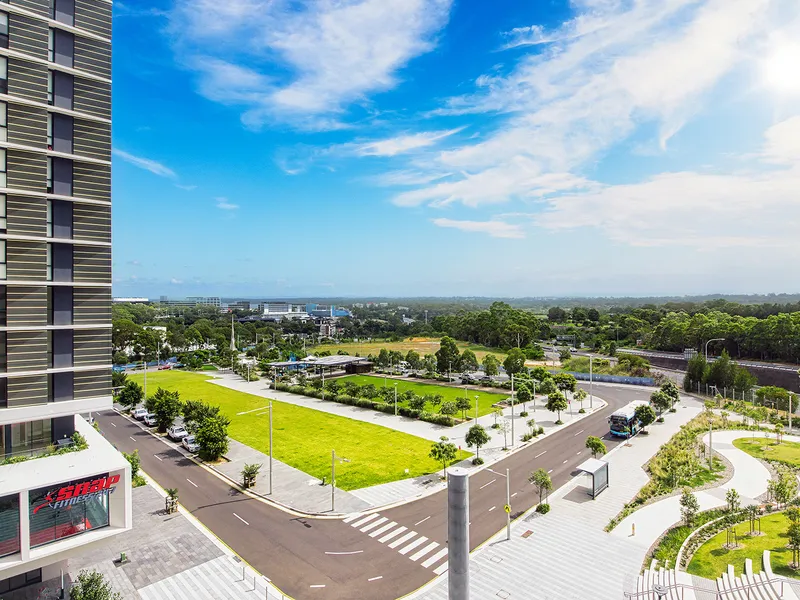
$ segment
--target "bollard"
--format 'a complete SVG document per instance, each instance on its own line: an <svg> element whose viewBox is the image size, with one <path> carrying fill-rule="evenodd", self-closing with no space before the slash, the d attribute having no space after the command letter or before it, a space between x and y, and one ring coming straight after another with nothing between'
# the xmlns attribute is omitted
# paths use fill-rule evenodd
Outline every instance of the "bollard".
<svg viewBox="0 0 800 600"><path fill-rule="evenodd" d="M449 600L469 600L469 496L468 473L465 468L454 467L448 473L448 576Z"/></svg>
<svg viewBox="0 0 800 600"><path fill-rule="evenodd" d="M632 537L635 536L635 523L632 523L631 526L631 535Z"/></svg>

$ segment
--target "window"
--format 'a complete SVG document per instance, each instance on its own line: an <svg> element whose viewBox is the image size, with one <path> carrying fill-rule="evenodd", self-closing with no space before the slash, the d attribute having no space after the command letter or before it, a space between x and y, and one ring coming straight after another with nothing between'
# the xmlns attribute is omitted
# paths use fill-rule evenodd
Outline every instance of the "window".
<svg viewBox="0 0 800 600"><path fill-rule="evenodd" d="M7 196L4 194L0 194L0 232L6 232L7 228Z"/></svg>
<svg viewBox="0 0 800 600"><path fill-rule="evenodd" d="M48 150L70 154L73 152L74 124L74 120L71 116L49 113L48 118L47 143Z"/></svg>
<svg viewBox="0 0 800 600"><path fill-rule="evenodd" d="M74 35L68 32L58 29L49 29L48 56L48 60L59 65L72 68L74 65Z"/></svg>
<svg viewBox="0 0 800 600"><path fill-rule="evenodd" d="M59 22L72 26L74 26L75 20L75 0L50 0L50 14L51 18Z"/></svg>
<svg viewBox="0 0 800 600"><path fill-rule="evenodd" d="M66 196L72 196L73 180L73 162L69 159L51 157L47 159L47 193Z"/></svg>
<svg viewBox="0 0 800 600"><path fill-rule="evenodd" d="M40 568L0 581L0 593L7 593L13 591L35 584L42 582L42 570Z"/></svg>
<svg viewBox="0 0 800 600"><path fill-rule="evenodd" d="M48 104L60 108L73 109L74 86L74 79L72 75L65 73L54 71L50 71L48 77Z"/></svg>
<svg viewBox="0 0 800 600"><path fill-rule="evenodd" d="M0 187L7 188L7 156L6 149L0 147Z"/></svg>
<svg viewBox="0 0 800 600"><path fill-rule="evenodd" d="M46 274L47 272L46 281L53 281L53 271L52 264L53 260L52 256L53 252L53 247L52 243L47 245L46 268Z"/></svg>
<svg viewBox="0 0 800 600"><path fill-rule="evenodd" d="M8 58L4 56L0 58L0 93L7 94L8 92Z"/></svg>
<svg viewBox="0 0 800 600"><path fill-rule="evenodd" d="M7 120L7 103L3 102L0 102L0 141L7 142L7 129L8 125Z"/></svg>
<svg viewBox="0 0 800 600"><path fill-rule="evenodd" d="M9 25L8 14L4 12L0 12L0 47L5 48L9 48Z"/></svg>
<svg viewBox="0 0 800 600"><path fill-rule="evenodd" d="M61 402L74 400L74 372L66 372L64 373L53 373L48 376L48 386L49 394L48 398L49 402Z"/></svg>
<svg viewBox="0 0 800 600"><path fill-rule="evenodd" d="M7 276L7 265L6 252L7 248L6 244L6 240L0 240L0 279L6 280Z"/></svg>
<svg viewBox="0 0 800 600"><path fill-rule="evenodd" d="M7 290L6 286L0 286L0 326L7 326ZM5 354L5 349L0 347L0 354Z"/></svg>
<svg viewBox="0 0 800 600"><path fill-rule="evenodd" d="M72 239L73 219L73 205L70 201L52 200L48 200L47 205L47 237L66 239Z"/></svg>
<svg viewBox="0 0 800 600"><path fill-rule="evenodd" d="M16 424L12 424L10 430L11 454L15 456L32 456L40 453L52 443L52 419L42 420Z"/></svg>
<svg viewBox="0 0 800 600"><path fill-rule="evenodd" d="M20 522L19 499L19 494L12 495L0 498L0 556L6 556L20 552L20 533L19 526ZM4 446L0 448L0 457L4 450ZM8 592L9 589L4 590L0 587L0 592ZM0 434L0 441L4 437Z"/></svg>
<svg viewBox="0 0 800 600"><path fill-rule="evenodd" d="M55 369L70 368L74 366L73 358L74 340L74 332L71 330L53 330L48 332L50 341L52 361L50 367Z"/></svg>
<svg viewBox="0 0 800 600"><path fill-rule="evenodd" d="M7 332L0 332L0 372L6 372L7 366Z"/></svg>
<svg viewBox="0 0 800 600"><path fill-rule="evenodd" d="M73 325L73 291L71 287L59 287L48 287L48 303L49 325Z"/></svg>

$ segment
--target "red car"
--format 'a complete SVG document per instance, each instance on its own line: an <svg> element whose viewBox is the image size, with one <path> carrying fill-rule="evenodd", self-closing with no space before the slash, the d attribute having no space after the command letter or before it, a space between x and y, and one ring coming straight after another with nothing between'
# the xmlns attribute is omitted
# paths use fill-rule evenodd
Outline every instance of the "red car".
<svg viewBox="0 0 800 600"><path fill-rule="evenodd" d="M169 364L163 364L165 365L160 365L158 368L158 370L171 370L172 366Z"/></svg>

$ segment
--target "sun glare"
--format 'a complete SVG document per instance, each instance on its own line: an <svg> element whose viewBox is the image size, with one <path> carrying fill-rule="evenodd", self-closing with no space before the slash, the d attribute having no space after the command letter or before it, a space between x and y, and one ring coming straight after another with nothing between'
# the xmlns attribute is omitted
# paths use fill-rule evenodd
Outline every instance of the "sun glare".
<svg viewBox="0 0 800 600"><path fill-rule="evenodd" d="M800 43L785 43L780 46L767 59L764 66L764 74L766 83L771 87L781 92L800 93Z"/></svg>

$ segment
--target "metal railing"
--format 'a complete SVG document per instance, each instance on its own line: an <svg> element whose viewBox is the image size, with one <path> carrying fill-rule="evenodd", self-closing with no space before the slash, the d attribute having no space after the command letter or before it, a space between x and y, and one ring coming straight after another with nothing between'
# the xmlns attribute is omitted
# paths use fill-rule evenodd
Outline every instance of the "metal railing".
<svg viewBox="0 0 800 600"><path fill-rule="evenodd" d="M624 598L632 600L667 600L675 597L674 591L680 591L680 600L684 600L685 590L701 592L707 597L714 593L715 600L739 600L743 595L746 600L758 600L764 596L760 592L766 590L769 597L777 593L781 599L784 595L785 579L776 579L763 580L757 583L736 585L729 589L715 591L691 585L676 583L665 587L660 592L652 589L638 592L624 592ZM779 593L775 589L774 584L779 584L780 588Z"/></svg>

